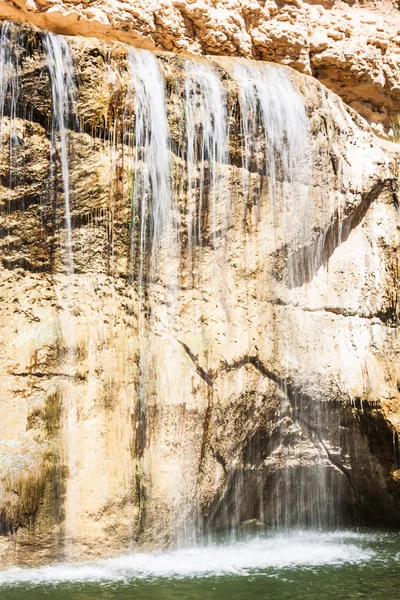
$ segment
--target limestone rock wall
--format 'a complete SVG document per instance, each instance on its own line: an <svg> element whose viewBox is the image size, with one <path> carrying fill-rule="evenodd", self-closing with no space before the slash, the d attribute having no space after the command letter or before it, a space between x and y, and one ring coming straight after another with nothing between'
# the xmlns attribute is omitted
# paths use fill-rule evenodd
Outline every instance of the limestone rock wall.
<svg viewBox="0 0 400 600"><path fill-rule="evenodd" d="M389 0L373 2L315 1L289 0L285 2L264 0L156 0L125 1L112 0L78 3L67 0L1 0L0 5L0 16L31 23L61 34L90 36L118 40L141 47L167 50L182 53L239 56L281 63L317 78L340 96L371 123L379 135L388 133L392 121L397 122L397 116L400 111L400 13L396 2Z"/></svg>
<svg viewBox="0 0 400 600"><path fill-rule="evenodd" d="M273 526L323 522L331 525L367 523L399 524L399 472L400 390L398 318L399 270L398 146L377 140L363 119L317 81L290 69L277 70L290 82L306 113L308 143L294 188L307 186L307 220L298 219L285 197L297 198L279 168L274 186L260 165L264 159L262 143L249 163L242 162L243 117L232 59L216 58L187 63L187 57L159 52L156 59L165 78L175 233L162 240L156 269L148 271L139 288L140 259L149 260L150 248L139 249L132 209L134 160L144 160L141 147L135 157L132 139L136 120L130 103L135 96L125 45L80 38L69 38L77 85L76 110L81 119L67 130L74 271L68 275L65 266L65 210L60 157L50 154L52 113L49 72L43 49L43 33L29 26L14 31L20 49L17 107L5 111L1 144L0 405L0 554L2 565L39 563L57 559L80 559L192 540L197 532L242 525L249 521ZM200 211L203 243L188 245L188 173L181 152L188 115L182 112L187 72L199 65L216 73L226 90L230 119L229 157L218 166L218 201L212 206L210 196ZM285 209L296 221L287 220Z"/></svg>

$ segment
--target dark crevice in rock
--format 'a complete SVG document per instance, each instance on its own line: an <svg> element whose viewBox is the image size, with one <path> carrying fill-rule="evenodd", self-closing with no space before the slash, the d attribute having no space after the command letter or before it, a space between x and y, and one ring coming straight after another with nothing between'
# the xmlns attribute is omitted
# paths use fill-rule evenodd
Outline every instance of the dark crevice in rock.
<svg viewBox="0 0 400 600"><path fill-rule="evenodd" d="M227 473L227 468L226 461L219 451L214 449L213 445L209 445L211 452L217 463L221 465L225 474Z"/></svg>
<svg viewBox="0 0 400 600"><path fill-rule="evenodd" d="M134 499L135 503L138 508L137 526L137 530L135 536L135 541L139 542L145 530L146 518L147 494L146 486L144 482L145 478L141 470L138 465L136 465L135 476L135 484Z"/></svg>
<svg viewBox="0 0 400 600"><path fill-rule="evenodd" d="M316 308L312 308L295 304L290 302L286 302L281 299L276 299L269 302L272 304L278 306L292 307L304 312L315 313L323 312L330 313L348 318L357 318L369 321L375 319L379 320L385 326L391 328L397 328L397 314L396 307L391 307L386 310L382 310L377 312L364 315L352 310L347 309L343 307L327 306Z"/></svg>
<svg viewBox="0 0 400 600"><path fill-rule="evenodd" d="M14 270L18 268L22 268L26 271L33 273L43 273L51 271L50 265L47 261L42 263L34 263L30 261L23 257L12 258L14 259L1 258L2 265L5 269L10 270Z"/></svg>
<svg viewBox="0 0 400 600"><path fill-rule="evenodd" d="M203 469L206 452L207 448L209 445L209 439L210 427L212 412L213 405L212 398L212 387L210 386L207 390L207 405L204 417L203 425L202 429L203 433L200 452L199 465L199 474L202 474L204 469ZM217 463L219 461L216 456Z"/></svg>
<svg viewBox="0 0 400 600"><path fill-rule="evenodd" d="M24 211L30 207L35 205L40 206L41 202L40 196L34 194L32 195L26 195L16 198L5 201L5 208L4 212L9 213L20 211Z"/></svg>
<svg viewBox="0 0 400 600"><path fill-rule="evenodd" d="M202 431L203 431L200 453L199 464L199 475L203 472L204 459L205 459L207 447L209 446L209 431L213 406L212 397L212 389L215 376L216 375L208 373L199 365L198 356L194 354L186 344L180 341L179 342L193 363L199 376L208 384L207 395L207 404L205 412ZM220 461L223 460L219 453L216 454L212 448L211 450L217 461L222 465L225 472L226 468L224 463Z"/></svg>
<svg viewBox="0 0 400 600"><path fill-rule="evenodd" d="M333 253L337 247L347 240L352 230L360 224L372 203L377 199L384 189L391 185L392 180L389 179L380 181L374 185L370 191L362 197L360 202L357 207L341 220L337 213L335 220L322 232L317 236L312 244L300 248L287 256L287 266L288 272L286 276L286 283L289 289L302 286L305 283L309 283L322 265L327 265ZM275 273L276 279L283 279L283 273ZM275 253L279 256L282 253L283 249ZM289 278L289 271L291 275Z"/></svg>
<svg viewBox="0 0 400 600"><path fill-rule="evenodd" d="M221 367L214 372L208 372L200 366L199 362L198 355L195 355L185 343L179 341L186 353L190 358L195 366L197 372L204 381L211 387L218 376L221 370L227 372L237 370L247 365L251 365L263 375L279 385L282 389L286 389L282 379L276 374L269 370L261 361L257 356L247 355L231 363L224 361Z"/></svg>
<svg viewBox="0 0 400 600"><path fill-rule="evenodd" d="M179 341L186 353L192 361L196 368L196 370L200 377L211 387L213 384L213 380L216 375L211 375L204 370L199 364L198 360L198 356L194 354L186 344L180 341Z"/></svg>
<svg viewBox="0 0 400 600"><path fill-rule="evenodd" d="M395 455L396 467L400 469L400 445L399 436L396 430L393 435L394 457Z"/></svg>
<svg viewBox="0 0 400 600"><path fill-rule="evenodd" d="M74 380L79 379L87 379L83 376L71 375L63 373L51 372L42 372L38 371L32 372L26 371L24 372L15 372L9 373L13 376L18 377L28 377L47 378L58 377L66 379Z"/></svg>
<svg viewBox="0 0 400 600"><path fill-rule="evenodd" d="M228 372L239 369L247 365L252 365L255 369L259 371L261 375L268 378L279 386L285 392L285 386L283 381L281 377L269 370L261 361L257 356L247 355L232 363L224 362L223 367L224 371Z"/></svg>

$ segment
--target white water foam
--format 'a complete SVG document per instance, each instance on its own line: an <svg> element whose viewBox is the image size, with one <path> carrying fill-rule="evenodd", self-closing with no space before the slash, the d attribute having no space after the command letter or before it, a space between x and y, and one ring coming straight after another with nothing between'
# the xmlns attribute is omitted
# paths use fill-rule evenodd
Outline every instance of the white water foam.
<svg viewBox="0 0 400 600"><path fill-rule="evenodd" d="M318 566L365 563L374 557L373 551L358 544L364 540L364 536L345 533L300 533L256 538L248 541L159 552L131 554L86 564L49 566L36 569L11 569L0 573L0 586L20 584L53 584L69 582L125 582L137 579L164 578L185 578L233 575L245 575L266 570L281 570L287 568L314 568Z"/></svg>

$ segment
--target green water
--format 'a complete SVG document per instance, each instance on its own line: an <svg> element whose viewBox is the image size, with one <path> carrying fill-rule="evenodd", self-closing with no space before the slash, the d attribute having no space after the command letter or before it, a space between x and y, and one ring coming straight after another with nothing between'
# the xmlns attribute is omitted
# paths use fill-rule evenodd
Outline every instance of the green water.
<svg viewBox="0 0 400 600"><path fill-rule="evenodd" d="M377 599L382 600L400 598L400 533L355 533L344 532L335 534L301 533L279 536L267 536L238 543L153 554L125 556L86 565L57 566L34 570L13 570L0 573L0 600L36 600L48 598L54 600L192 600L196 599L223 600L233 599L250 600L270 599L283 600Z"/></svg>

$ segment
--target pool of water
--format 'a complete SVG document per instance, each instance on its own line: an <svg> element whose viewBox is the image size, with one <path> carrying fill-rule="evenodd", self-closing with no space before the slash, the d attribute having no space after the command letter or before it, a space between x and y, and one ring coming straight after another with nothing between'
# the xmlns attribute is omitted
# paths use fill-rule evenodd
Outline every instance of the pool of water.
<svg viewBox="0 0 400 600"><path fill-rule="evenodd" d="M0 572L0 600L40 600L48 598L52 600L229 600L301 600L305 599L336 600L359 598L386 600L400 598L400 533L388 532L344 532L324 533L299 532L281 535L263 535L237 542L145 554L133 554L91 563L76 565L57 565L36 569L13 569Z"/></svg>

